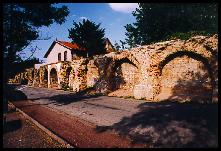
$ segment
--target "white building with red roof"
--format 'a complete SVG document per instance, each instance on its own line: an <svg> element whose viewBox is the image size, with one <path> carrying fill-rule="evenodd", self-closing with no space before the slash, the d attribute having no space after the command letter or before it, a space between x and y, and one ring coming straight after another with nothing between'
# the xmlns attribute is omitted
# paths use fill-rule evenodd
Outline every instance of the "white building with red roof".
<svg viewBox="0 0 221 151"><path fill-rule="evenodd" d="M46 57L46 62L43 64L47 64L56 63L62 61L71 61L75 59L78 59L82 57L86 57L87 55L87 51L83 48L80 47L76 44L72 44L74 43L63 41L57 40L53 41L53 42L44 56L45 59ZM113 46L108 38L105 39L106 47L105 45L106 53L107 53L115 51L114 47Z"/></svg>
<svg viewBox="0 0 221 151"><path fill-rule="evenodd" d="M80 58L79 54L85 54L87 53L85 49L80 48L77 44L74 44L70 42L62 41L55 40L50 47L44 56L45 59L46 57L46 64L56 63L62 61L71 61L77 57L78 55Z"/></svg>

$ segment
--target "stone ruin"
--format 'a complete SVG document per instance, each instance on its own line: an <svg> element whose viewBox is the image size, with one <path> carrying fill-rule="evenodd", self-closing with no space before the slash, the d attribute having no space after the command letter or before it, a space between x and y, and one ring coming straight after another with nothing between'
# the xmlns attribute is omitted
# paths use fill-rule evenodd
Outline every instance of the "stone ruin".
<svg viewBox="0 0 221 151"><path fill-rule="evenodd" d="M34 87L41 87L63 89L68 89L75 92L79 92L92 87L96 93L102 93L110 96L127 97L133 97L136 99L145 99L148 101L154 101L173 100L182 102L187 101L210 103L218 102L218 35L214 35L212 36L196 36L186 40L181 40L179 39L152 44L121 51L108 53L108 54L98 56L94 56L93 59L83 58L69 62L60 61L61 62L44 65L37 69L31 68L21 73L17 74L14 78L9 80L9 83L24 83Z"/></svg>

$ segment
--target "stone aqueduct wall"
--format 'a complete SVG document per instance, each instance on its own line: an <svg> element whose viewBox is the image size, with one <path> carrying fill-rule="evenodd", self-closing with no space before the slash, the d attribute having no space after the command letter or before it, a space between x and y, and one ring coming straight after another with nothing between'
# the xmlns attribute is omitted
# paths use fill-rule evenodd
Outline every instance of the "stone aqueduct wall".
<svg viewBox="0 0 221 151"><path fill-rule="evenodd" d="M188 40L174 40L156 43L118 52L112 52L108 54L100 56L97 56L90 60L88 59L73 60L72 62L63 62L42 66L38 69L28 69L24 72L17 75L9 81L19 83L23 79L27 79L28 85L32 86L47 87L51 87L50 78L50 72L53 67L57 72L58 88L60 88L68 85L75 92L94 86L96 91L96 92L113 94L118 96L117 92L127 94L136 98L137 99L144 99L152 101L158 101L168 99L186 101L207 101L218 102L218 34L210 37L202 36L193 37Z"/></svg>

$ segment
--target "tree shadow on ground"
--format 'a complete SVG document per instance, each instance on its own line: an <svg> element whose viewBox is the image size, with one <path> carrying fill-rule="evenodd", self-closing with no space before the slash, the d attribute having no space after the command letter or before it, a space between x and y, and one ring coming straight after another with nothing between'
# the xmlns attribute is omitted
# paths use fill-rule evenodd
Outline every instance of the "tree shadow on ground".
<svg viewBox="0 0 221 151"><path fill-rule="evenodd" d="M96 98L102 95L100 94L91 94L89 93L95 89L93 88L89 88L85 89L81 91L74 93L59 94L47 97L30 98L27 99L33 101L44 99L46 99L50 101L51 102L47 103L42 104L42 103L36 105L45 105L54 104L58 106L65 105L67 105L74 102L82 101L86 99Z"/></svg>
<svg viewBox="0 0 221 151"><path fill-rule="evenodd" d="M117 131L121 135L128 136L132 139L133 143L143 143L148 144L154 147L216 147L218 144L218 106L215 104L193 104L189 103L183 104L176 102L170 103L172 102L164 101L166 102L154 103L144 103L138 106L139 112L135 114L130 117L125 117L118 123L116 123L111 126L97 126L97 132L103 132L108 130L112 130Z"/></svg>
<svg viewBox="0 0 221 151"><path fill-rule="evenodd" d="M20 90L18 90L16 89L16 85L8 85L5 87L4 94L7 100L12 101L16 101L27 100L27 96Z"/></svg>
<svg viewBox="0 0 221 151"><path fill-rule="evenodd" d="M179 95L184 91L188 90L193 91L198 91L198 89L191 89L191 87L199 86L195 78L188 81L182 79L178 80L178 84L173 88L171 97L160 102L149 102L143 103L138 106L139 111L131 116L129 117L123 117L121 121L110 126L97 126L96 129L97 132L104 132L110 130L116 131L121 135L131 138L133 143L143 143L148 145L152 147L218 147L218 104L212 104L211 100L211 92L205 88L205 93L208 93L208 95L202 94L207 100L206 102L204 97L202 102L202 95L200 98L200 93L196 92L191 93L193 94L197 94L193 96ZM187 98L191 101L181 103L180 101ZM197 79L199 79L199 74L196 74ZM182 90L178 91L181 86ZM184 87L189 87L185 90Z"/></svg>
<svg viewBox="0 0 221 151"><path fill-rule="evenodd" d="M22 124L21 120L11 120L13 121L7 121L5 126L4 124L4 128L3 133L8 133L16 130L20 128L21 128Z"/></svg>
<svg viewBox="0 0 221 151"><path fill-rule="evenodd" d="M41 105L45 105L54 104L59 106L64 105L70 104L71 103L86 100L84 99L96 98L102 95L98 93L94 94L91 94L89 93L95 89L93 87L87 88L81 91L74 93L60 94L47 97L28 98L27 98L26 94L21 91L16 89L19 85L9 85L5 90L7 99L13 102L16 101L28 100L33 101L44 99L46 99L50 101L51 102L47 103L41 104L43 103L37 104L28 105L26 106Z"/></svg>
<svg viewBox="0 0 221 151"><path fill-rule="evenodd" d="M86 99L96 98L100 96L101 95L85 95L69 94L58 94L60 95L56 95L48 98L49 100L54 102L54 104L59 105L66 105L71 103L76 102L82 101Z"/></svg>
<svg viewBox="0 0 221 151"><path fill-rule="evenodd" d="M100 94L90 94L90 92L94 91L94 87L90 87L75 93L63 94L54 95L54 96L48 98L49 100L54 102L54 104L59 105L65 105L75 102L82 101L86 99L96 98L102 95Z"/></svg>

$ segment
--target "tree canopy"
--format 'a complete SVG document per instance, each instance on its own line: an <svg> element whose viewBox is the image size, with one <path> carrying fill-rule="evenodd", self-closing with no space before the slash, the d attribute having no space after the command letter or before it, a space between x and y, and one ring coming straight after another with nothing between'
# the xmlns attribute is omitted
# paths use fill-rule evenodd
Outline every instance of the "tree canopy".
<svg viewBox="0 0 221 151"><path fill-rule="evenodd" d="M121 46L115 41L114 45L114 49L118 51L120 50Z"/></svg>
<svg viewBox="0 0 221 151"><path fill-rule="evenodd" d="M69 29L69 37L72 41L72 43L74 43L78 44L80 48L88 50L87 51L89 56L91 56L105 53L105 39L104 37L105 33L105 29L101 29L100 26L100 24L95 24L94 22L87 20L84 19L82 23L80 21L79 23L73 22L73 28Z"/></svg>
<svg viewBox="0 0 221 151"><path fill-rule="evenodd" d="M13 72L13 64L17 62L23 61L19 55L19 51L20 52L30 45L31 42L39 38L39 33L38 28L44 26L48 26L55 22L56 23L61 24L65 21L65 17L69 14L69 10L65 5L60 8L55 7L53 4L49 3L4 3L3 6L3 41L4 63L4 70L6 75Z"/></svg>
<svg viewBox="0 0 221 151"><path fill-rule="evenodd" d="M130 47L134 47L138 45L151 44L149 43L159 41L164 40L173 37L183 38L187 38L194 34L213 34L218 32L218 5L215 3L165 3L140 3L138 8L131 14L136 18L136 22L132 24L128 24L125 26L126 30L126 37L125 41Z"/></svg>

